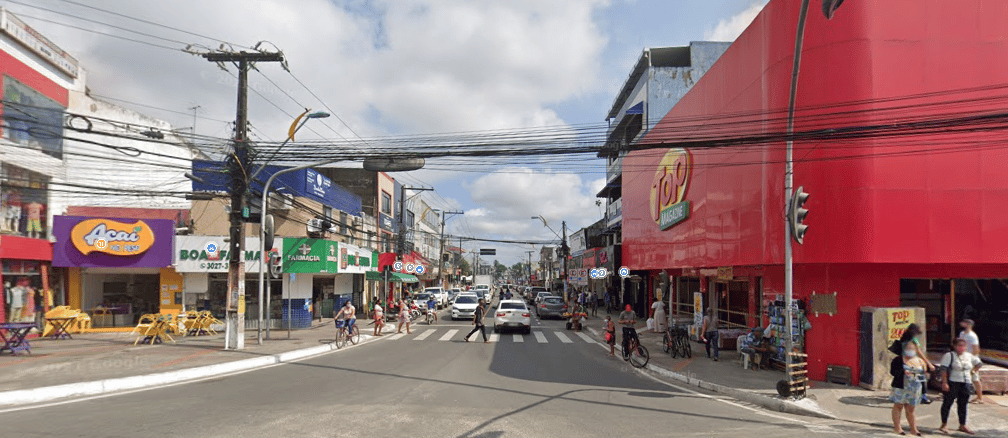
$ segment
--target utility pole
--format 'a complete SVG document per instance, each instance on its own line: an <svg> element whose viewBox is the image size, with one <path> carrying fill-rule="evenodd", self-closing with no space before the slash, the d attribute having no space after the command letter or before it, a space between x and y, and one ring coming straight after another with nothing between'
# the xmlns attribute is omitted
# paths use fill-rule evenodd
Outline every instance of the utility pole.
<svg viewBox="0 0 1008 438"><path fill-rule="evenodd" d="M234 349L239 350L244 348L245 278L244 255L244 223L248 216L246 209L246 195L248 191L248 140L247 136L248 118L247 109L248 71L255 62L285 62L281 52L225 52L221 51L201 54L206 60L217 63L234 62L238 68L238 82L237 105L234 140L234 153L229 158L229 171L231 178L231 202L229 240L229 265L225 349ZM260 256L260 263L265 263L264 257Z"/></svg>
<svg viewBox="0 0 1008 438"><path fill-rule="evenodd" d="M567 262L569 250L569 246L567 245L566 234L566 222L562 221L562 238L561 249L563 260L563 272L562 276L563 282L563 293L565 302L569 300L568 293L568 267Z"/></svg>
<svg viewBox="0 0 1008 438"><path fill-rule="evenodd" d="M441 281L441 286L444 287L446 282L445 281L443 272L444 264L444 249L445 245L444 230L448 215L455 215L464 214L464 211L445 211L441 213L441 224L440 243L438 276ZM460 239L460 249L461 247L461 237Z"/></svg>
<svg viewBox="0 0 1008 438"><path fill-rule="evenodd" d="M532 285L532 272L531 259L531 255L536 251L525 251L528 253L528 257L529 277L529 283L528 283L531 288Z"/></svg>

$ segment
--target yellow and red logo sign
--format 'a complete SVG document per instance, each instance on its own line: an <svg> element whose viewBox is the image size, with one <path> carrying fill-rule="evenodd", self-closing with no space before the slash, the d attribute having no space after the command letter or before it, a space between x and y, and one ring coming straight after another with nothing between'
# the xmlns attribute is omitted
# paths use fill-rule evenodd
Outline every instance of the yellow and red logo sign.
<svg viewBox="0 0 1008 438"><path fill-rule="evenodd" d="M148 250L154 245L155 239L153 230L144 222L139 220L132 224L127 224L105 219L88 219L80 222L73 227L70 234L72 244L82 254L86 255L92 252L99 252L121 256L130 256L140 254Z"/></svg>
<svg viewBox="0 0 1008 438"><path fill-rule="evenodd" d="M650 193L650 210L652 219L664 230L681 222L689 217L690 209L689 201L684 200L687 190L692 169L692 156L685 148L675 148L668 151L660 161L653 180Z"/></svg>

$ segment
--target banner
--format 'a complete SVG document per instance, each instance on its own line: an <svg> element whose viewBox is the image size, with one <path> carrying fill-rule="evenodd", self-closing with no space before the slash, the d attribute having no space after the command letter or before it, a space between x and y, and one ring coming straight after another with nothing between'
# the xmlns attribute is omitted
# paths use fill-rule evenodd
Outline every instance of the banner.
<svg viewBox="0 0 1008 438"><path fill-rule="evenodd" d="M893 309L887 309L888 336L888 340L890 343L900 339L903 333L908 326L915 321L915 313L914 309L898 308Z"/></svg>

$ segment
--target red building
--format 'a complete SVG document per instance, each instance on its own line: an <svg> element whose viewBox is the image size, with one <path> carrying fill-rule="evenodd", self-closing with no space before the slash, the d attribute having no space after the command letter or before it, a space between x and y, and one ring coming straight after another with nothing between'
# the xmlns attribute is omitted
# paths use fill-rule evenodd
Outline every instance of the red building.
<svg viewBox="0 0 1008 438"><path fill-rule="evenodd" d="M794 244L794 297L809 302L813 294L836 294L835 314L809 314L812 327L807 333L810 377L823 380L828 365L850 366L855 382L859 379L862 335L860 307L924 306L931 348L942 349L958 331L958 320L971 316L986 346L1008 351L1003 333L1008 321L1008 207L1008 134L1003 123L985 130L942 128L912 136L905 125L886 128L892 135L852 135L840 141L821 136L795 142L795 184L811 194L804 245ZM632 270L648 271L651 291L658 287L663 269L669 274L673 311L693 313L694 292L703 292L704 307L714 300L723 321L738 327L765 325L768 305L784 294L785 203L784 198L784 142L768 142L756 145L679 149L682 140L783 133L788 101L799 1L772 0L740 37L641 143L666 143L670 149L634 151L624 160L623 215L623 262ZM1008 3L996 0L963 1L867 0L845 3L830 21L814 8L808 15L797 98L796 132L911 122L938 121L1005 111L1008 96Z"/></svg>

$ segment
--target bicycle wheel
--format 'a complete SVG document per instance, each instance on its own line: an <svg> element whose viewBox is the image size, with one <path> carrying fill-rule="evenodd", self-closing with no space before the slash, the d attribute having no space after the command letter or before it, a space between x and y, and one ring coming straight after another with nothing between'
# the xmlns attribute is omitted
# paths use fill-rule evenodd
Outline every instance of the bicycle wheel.
<svg viewBox="0 0 1008 438"><path fill-rule="evenodd" d="M360 334L359 329L357 325L353 325L352 331L347 338L348 338L349 342L353 344L357 344L359 342L360 338Z"/></svg>
<svg viewBox="0 0 1008 438"><path fill-rule="evenodd" d="M638 345L631 353L630 357L630 361L633 366L637 368L642 368L648 363L649 359L649 354L646 348L642 345Z"/></svg>
<svg viewBox="0 0 1008 438"><path fill-rule="evenodd" d="M671 338L667 332L663 337L662 346L664 352L669 353L671 349L672 351L672 357L675 357L675 353L674 349L670 348L671 344Z"/></svg>
<svg viewBox="0 0 1008 438"><path fill-rule="evenodd" d="M340 349L345 345L347 336L344 328L337 329L337 334L335 342L337 348Z"/></svg>
<svg viewBox="0 0 1008 438"><path fill-rule="evenodd" d="M692 357L691 344L690 340L686 337L682 337L681 340L683 346L684 356L685 357L690 358Z"/></svg>

